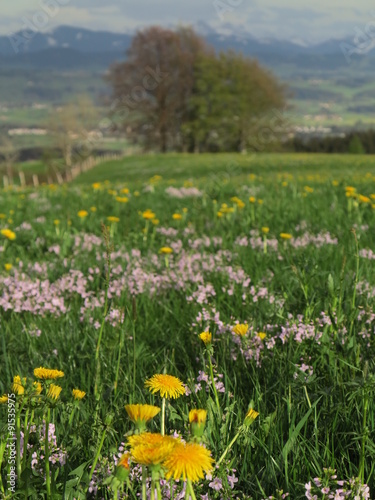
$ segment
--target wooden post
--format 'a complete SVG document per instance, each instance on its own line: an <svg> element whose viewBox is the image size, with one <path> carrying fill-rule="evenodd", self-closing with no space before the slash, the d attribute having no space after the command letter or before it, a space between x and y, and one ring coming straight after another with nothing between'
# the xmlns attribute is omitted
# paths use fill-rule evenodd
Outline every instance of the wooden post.
<svg viewBox="0 0 375 500"><path fill-rule="evenodd" d="M63 178L62 175L58 172L56 172L56 175L57 181L59 185L63 184L64 180L63 182Z"/></svg>
<svg viewBox="0 0 375 500"><path fill-rule="evenodd" d="M32 177L33 181L34 187L38 187L39 185L39 180L37 175L35 174L34 173Z"/></svg>
<svg viewBox="0 0 375 500"><path fill-rule="evenodd" d="M23 171L19 171L19 175L20 183L22 187L26 186L26 182L25 175Z"/></svg>
<svg viewBox="0 0 375 500"><path fill-rule="evenodd" d="M3 182L4 188L10 187L9 186L9 180L7 176L5 174L3 177Z"/></svg>

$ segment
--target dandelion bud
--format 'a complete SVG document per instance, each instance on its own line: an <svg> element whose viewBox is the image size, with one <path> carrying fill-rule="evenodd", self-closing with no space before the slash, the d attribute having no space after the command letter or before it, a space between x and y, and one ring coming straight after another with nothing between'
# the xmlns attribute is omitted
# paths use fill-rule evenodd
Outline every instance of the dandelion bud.
<svg viewBox="0 0 375 500"><path fill-rule="evenodd" d="M259 414L258 412L251 408L250 408L247 413L244 420L244 424L245 426L249 426L252 425L252 424L258 416Z"/></svg>
<svg viewBox="0 0 375 500"><path fill-rule="evenodd" d="M124 453L121 457L117 465L115 473L115 477L121 482L123 482L127 480L129 476L130 471L129 462L129 453Z"/></svg>
<svg viewBox="0 0 375 500"><path fill-rule="evenodd" d="M207 415L207 411L203 409L194 409L189 412L189 419L191 432L192 436L197 438L201 438L204 432Z"/></svg>

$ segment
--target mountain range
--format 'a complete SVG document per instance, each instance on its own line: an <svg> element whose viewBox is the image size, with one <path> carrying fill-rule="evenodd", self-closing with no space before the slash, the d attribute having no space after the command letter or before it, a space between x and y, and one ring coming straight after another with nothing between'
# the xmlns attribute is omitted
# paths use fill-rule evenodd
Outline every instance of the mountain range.
<svg viewBox="0 0 375 500"><path fill-rule="evenodd" d="M103 31L96 31L66 26L61 26L48 33L32 32L33 31L15 33L9 36L0 36L0 61L1 67L53 68L68 69L79 68L83 65L98 68L107 68L109 64L116 60L124 59L126 50L130 47L133 34L129 33L115 33ZM329 40L315 45L307 44L300 40L258 39L245 32L237 32L232 25L223 25L220 32L215 31L201 22L196 28L216 50L223 50L232 49L256 58L268 66L295 64L302 68L327 68L334 69L348 64L348 57L356 64L363 64L361 55L372 53L369 58L373 61L375 46L369 42L361 45L362 52L356 48L353 39Z"/></svg>

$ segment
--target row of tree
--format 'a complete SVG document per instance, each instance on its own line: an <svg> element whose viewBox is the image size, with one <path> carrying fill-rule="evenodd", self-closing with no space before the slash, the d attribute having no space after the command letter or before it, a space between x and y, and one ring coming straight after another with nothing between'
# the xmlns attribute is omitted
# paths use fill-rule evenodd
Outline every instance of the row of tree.
<svg viewBox="0 0 375 500"><path fill-rule="evenodd" d="M112 87L112 98L110 104L113 125L118 129L123 130L134 143L140 143L147 149L158 149L162 152L173 150L189 152L216 151L245 151L253 142L261 127L265 129L268 120L274 120L274 112L286 108L286 90L271 73L260 66L256 61L230 51L217 54L205 41L190 28L181 28L176 31L155 27L150 27L136 34L128 51L126 61L114 64L110 69L107 78ZM274 127L273 136L283 127Z"/></svg>
<svg viewBox="0 0 375 500"><path fill-rule="evenodd" d="M349 132L343 136L311 137L304 138L296 136L291 140L285 143L284 147L286 150L298 152L327 153L338 153L361 154L375 154L375 130L371 129L364 131L355 131Z"/></svg>

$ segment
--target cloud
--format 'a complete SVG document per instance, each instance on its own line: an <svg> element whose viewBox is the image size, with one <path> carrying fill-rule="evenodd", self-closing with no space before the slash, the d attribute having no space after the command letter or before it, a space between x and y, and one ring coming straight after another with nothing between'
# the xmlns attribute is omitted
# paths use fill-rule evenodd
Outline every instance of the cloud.
<svg viewBox="0 0 375 500"><path fill-rule="evenodd" d="M8 33L22 28L22 18L26 17L30 19L46 4L53 1L61 4L58 14L49 20L47 30L62 24L88 28L121 32L128 31L151 24L174 25L179 24L191 24L202 22L218 29L229 23L244 31L259 37L270 36L289 39L297 37L315 40L350 35L356 26L363 27L370 21L375 19L375 8L369 0L357 0L353 7L353 0L308 0L298 4L293 0L190 0L186 2L178 2L174 0L107 0L103 6L103 0L18 0L14 2L3 2L0 23L0 33Z"/></svg>

